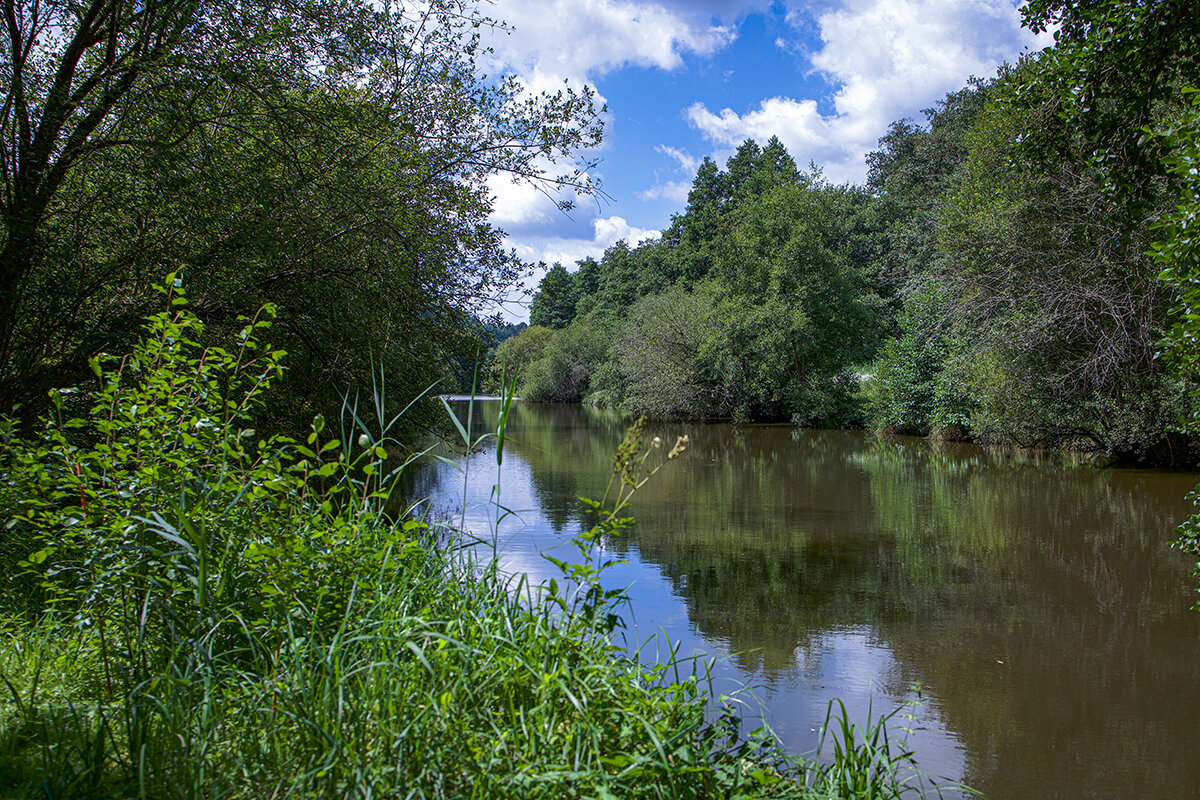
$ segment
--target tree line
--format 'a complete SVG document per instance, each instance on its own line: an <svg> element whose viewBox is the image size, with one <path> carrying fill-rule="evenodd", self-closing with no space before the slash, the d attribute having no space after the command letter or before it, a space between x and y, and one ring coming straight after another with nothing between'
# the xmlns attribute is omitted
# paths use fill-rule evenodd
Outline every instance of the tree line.
<svg viewBox="0 0 1200 800"><path fill-rule="evenodd" d="M831 184L814 166L802 171L778 139L745 142L723 167L706 158L697 172L686 204L659 240L611 247L601 258L549 269L532 303L530 328L492 353L492 372L522 370L521 391L529 400L602 403L660 417L777 421L832 427L868 426L895 432L1028 446L1086 448L1125 462L1195 463L1199 451L1186 428L1195 376L1162 352L1181 300L1181 282L1163 281L1156 244L1177 207L1185 172L1172 159L1181 130L1195 130L1196 111L1184 89L1200 82L1200 26L1183 4L1038 3L1025 7L1026 24L1037 31L1058 24L1057 44L947 95L916 120L894 122L867 159L868 179L863 186Z"/></svg>

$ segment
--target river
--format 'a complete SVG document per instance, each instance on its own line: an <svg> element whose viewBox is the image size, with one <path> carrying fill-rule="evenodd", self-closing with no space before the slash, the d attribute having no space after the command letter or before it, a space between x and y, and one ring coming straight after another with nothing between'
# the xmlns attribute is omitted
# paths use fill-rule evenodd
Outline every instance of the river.
<svg viewBox="0 0 1200 800"><path fill-rule="evenodd" d="M671 641L681 653L714 656L717 689L736 694L749 728L763 717L792 751L812 752L830 699L842 699L858 722L903 706L891 728L906 737L922 770L966 783L992 798L1200 798L1200 612L1188 610L1196 598L1189 558L1169 547L1173 527L1192 510L1184 495L1200 480L1197 474L1096 468L1065 457L851 432L802 430L789 427L660 423L650 427L669 444L682 432L691 438L686 455L665 467L633 500L633 531L606 546L626 563L607 572L606 585L629 587L626 642L651 657ZM504 568L539 581L559 574L543 556L571 557L568 540L586 517L578 497L601 495L628 419L586 407L517 405L513 409L502 467L497 466L494 445L418 472L408 490L428 499L432 510L494 543ZM475 433L494 426L498 402L475 403ZM510 514L495 527L494 485Z"/></svg>

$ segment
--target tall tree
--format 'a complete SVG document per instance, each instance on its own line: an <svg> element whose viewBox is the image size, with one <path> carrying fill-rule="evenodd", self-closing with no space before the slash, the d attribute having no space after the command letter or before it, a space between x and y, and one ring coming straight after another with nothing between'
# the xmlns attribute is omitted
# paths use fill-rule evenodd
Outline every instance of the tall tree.
<svg viewBox="0 0 1200 800"><path fill-rule="evenodd" d="M590 94L565 91L553 96L527 96L514 79L482 79L477 68L481 28L491 24L469 0L436 0L418 5L304 0L292 3L93 0L83 6L67 0L4 0L6 22L1 29L0 180L0 399L6 403L66 377L98 349L119 346L121 333L144 312L151 279L170 266L203 280L197 307L212 320L235 317L249 302L276 301L301 359L343 379L383 350L399 351L430 336L414 336L413 326L441 318L450 325L504 288L519 267L486 221L490 203L482 179L494 172L589 187L571 153L598 140L600 130ZM544 158L566 160L566 170L548 175L538 167Z"/></svg>
<svg viewBox="0 0 1200 800"><path fill-rule="evenodd" d="M575 277L559 263L555 263L547 272L541 281L538 290L533 299L530 311L530 324L555 329L564 328L573 320L579 293L575 281Z"/></svg>

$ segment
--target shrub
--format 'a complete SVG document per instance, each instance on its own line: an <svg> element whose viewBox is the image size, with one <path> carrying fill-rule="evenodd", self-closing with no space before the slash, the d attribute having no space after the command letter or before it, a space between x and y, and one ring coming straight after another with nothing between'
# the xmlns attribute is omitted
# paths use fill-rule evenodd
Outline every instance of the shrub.
<svg viewBox="0 0 1200 800"><path fill-rule="evenodd" d="M717 294L713 287L701 286L690 292L675 286L662 293L642 298L631 309L616 347L618 365L624 381L624 408L635 414L646 414L654 417L693 419L726 416L730 410L726 392L705 377L701 360L702 355L720 335L722 326L716 310Z"/></svg>
<svg viewBox="0 0 1200 800"><path fill-rule="evenodd" d="M607 359L609 338L605 329L598 323L576 322L556 332L546 345L543 356L529 366L521 382L521 393L524 398L533 402L561 403L578 402L588 393L592 377Z"/></svg>
<svg viewBox="0 0 1200 800"><path fill-rule="evenodd" d="M909 292L899 318L899 334L885 343L875 362L870 386L869 413L875 427L893 432L922 435L937 431L955 431L954 438L962 438L969 433L969 421L974 410L970 364L974 357L963 335L952 328L958 323L951 321L945 291L931 278Z"/></svg>

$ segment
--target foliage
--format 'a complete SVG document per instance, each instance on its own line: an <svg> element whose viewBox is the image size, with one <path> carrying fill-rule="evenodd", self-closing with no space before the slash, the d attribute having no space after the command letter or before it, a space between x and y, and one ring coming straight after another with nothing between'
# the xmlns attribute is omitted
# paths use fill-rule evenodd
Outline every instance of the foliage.
<svg viewBox="0 0 1200 800"><path fill-rule="evenodd" d="M690 418L735 415L739 420L792 419L805 424L850 424L860 418L850 366L868 359L876 346L880 301L854 233L861 226L868 195L855 189L826 185L818 175L802 175L780 141L773 137L764 148L751 141L744 143L721 171L710 159L700 166L685 213L676 217L662 239L632 247L622 241L609 248L599 262L583 261L574 277L576 325L587 324L593 341L607 341L591 350L592 357L559 358L535 366L523 392L527 398L561 401L579 397L657 416ZM534 299L537 309L566 308L556 300L571 274L564 271ZM555 338L564 348L580 350L579 335L568 328Z"/></svg>
<svg viewBox="0 0 1200 800"><path fill-rule="evenodd" d="M925 126L905 118L893 123L879 142L879 149L867 155L868 176L867 187L876 198L867 212L872 229L858 237L868 240L868 253L877 281L886 289L908 293L912 288L909 283L923 284L938 269L942 255L937 245L938 214L967 157L967 135L996 93L996 81L972 79L966 88L949 93L933 107L924 110Z"/></svg>
<svg viewBox="0 0 1200 800"><path fill-rule="evenodd" d="M971 332L976 363L989 367L977 371L972 389L979 404L971 427L980 438L1032 446L1072 446L1096 449L1123 461L1162 459L1172 447L1168 435L1181 408L1181 395L1156 355L1171 296L1156 279L1146 230L1114 222L1117 212L1103 193L1102 175L1085 161L1046 154L1031 159L1022 143L1036 131L1060 130L1059 141L1069 148L1076 147L1051 104L1027 110L1010 102L992 108L982 115L967 138L969 151L958 181L941 209L938 245L946 256L939 275L949 291L953 312ZM1025 64L1014 72L1015 80L1025 75ZM999 90L1003 98L1011 87L1005 83Z"/></svg>
<svg viewBox="0 0 1200 800"><path fill-rule="evenodd" d="M556 329L565 327L575 317L578 294L573 277L561 264L556 263L547 272L540 283L530 309L530 324Z"/></svg>
<svg viewBox="0 0 1200 800"><path fill-rule="evenodd" d="M1142 205L1156 194L1155 179L1164 174L1162 159L1170 153L1168 142L1142 135L1145 128L1155 125L1167 108L1178 108L1179 89L1200 79L1200 21L1188 2L1135 0L1030 0L1022 10L1025 25L1035 32L1054 31L1055 46L1045 52L1017 82L1014 101L1029 108L1048 104L1072 134L1064 136L1059 128L1032 131L1027 143L1031 150L1054 160L1066 160L1099 172L1105 192L1119 201L1123 214L1139 220L1146 209ZM1082 147L1075 146L1076 137L1082 140Z"/></svg>
<svg viewBox="0 0 1200 800"><path fill-rule="evenodd" d="M726 302L729 329L714 350L713 361L718 380L732 393L741 418L791 419L802 424L849 422L848 400L857 383L848 375L852 366L869 358L876 344L875 332L877 300L859 266L850 262L839 243L838 193L801 184L781 184L738 209L732 234L718 252L716 274L730 289Z"/></svg>
<svg viewBox="0 0 1200 800"><path fill-rule="evenodd" d="M1179 303L1172 309L1173 325L1166 341L1173 364L1189 391L1192 403L1185 423L1194 431L1200 424L1200 234L1200 94L1200 90L1189 89L1192 113L1189 119L1168 134L1174 149L1167 164L1178 180L1181 188L1178 206L1159 228L1162 239L1154 244L1155 258L1163 268L1159 278L1179 291ZM1200 514L1194 514L1178 528L1177 546L1195 556L1200 556ZM1200 504L1200 491L1190 496ZM1200 579L1200 560L1195 572Z"/></svg>
<svg viewBox="0 0 1200 800"><path fill-rule="evenodd" d="M588 370L591 394L639 413L694 418L716 414L740 421L787 419L799 424L858 425L868 412L876 428L1025 446L1086 449L1124 463L1194 463L1194 436L1180 432L1177 422L1187 403L1186 392L1157 355L1174 297L1149 255L1152 221L1170 207L1170 182L1153 160L1168 138L1154 134L1127 135L1149 120L1168 127L1184 114L1171 88L1200 64L1190 16L1175 37L1165 22L1186 14L1180 5L1096 1L1079 6L1052 0L1028 4L1026 19L1035 30L1061 23L1056 48L1001 67L993 79L975 79L924 111L924 125L906 119L894 123L869 158L866 188L830 186L815 172L801 173L779 141L743 143L723 167L708 159L698 169L686 206L657 242L615 245L586 267L595 289L575 279L575 319L603 320L610 337L607 361ZM1118 56L1146 25L1163 63ZM695 290L713 299L710 309L695 300ZM1122 83L1135 61L1141 73Z"/></svg>
<svg viewBox="0 0 1200 800"><path fill-rule="evenodd" d="M393 520L381 512L397 467L385 474L394 419L329 440L319 420L307 440L259 439L246 427L249 411L278 376L283 355L258 341L268 319L248 320L238 352L200 345L201 327L172 276L167 282L173 308L150 319L144 340L125 358L96 362L101 383L88 418L50 417L37 437L4 439L4 516L34 551L20 567L39 581L43 604L7 605L0 626L0 672L7 690L0 712L0 784L7 795L68 797L377 797L401 792L413 797L822 797L824 775L784 753L766 732L744 740L731 710L709 719L706 678L673 659L651 667L618 650L611 637L625 594L602 587L603 544L626 528L629 497L687 445L684 437L654 465L647 458L663 449L636 424L617 453L609 494L593 504L596 524L578 539L582 563L559 562L576 588L532 588L436 538L417 520ZM501 458L507 402L496 437Z"/></svg>
<svg viewBox="0 0 1200 800"><path fill-rule="evenodd" d="M64 416L71 389L52 393L54 412L35 439L18 438L10 427L5 442L9 531L31 549L19 566L36 579L41 601L104 636L109 623L124 631L141 630L144 638L201 625L223 638L229 608L239 607L239 626L254 628L266 609L280 601L315 614L341 614L342 602L361 571L370 576L393 543L385 532L369 532L375 520L371 502L386 493L384 441L368 434L349 444L326 435L319 417L305 443L284 437L260 438L249 426L251 415L280 373L284 352L262 346L257 334L270 323L271 309L245 323L236 352L201 345L205 326L188 310L179 280L172 274L166 281L172 308L148 319L145 341L126 358L104 357L92 361L99 384L87 419ZM336 547L333 533L348 525L347 512L365 529ZM140 658L131 651L129 669Z"/></svg>
<svg viewBox="0 0 1200 800"><path fill-rule="evenodd" d="M488 222L491 202L484 180L497 173L590 188L570 154L599 140L598 114L587 91L531 96L510 77L484 79L479 73L482 31L497 27L469 0L440 0L420 6L315 0L298 4L155 2L142 11L123 0L95 0L84 7L58 1L14 4L14 19L0 31L4 52L32 52L30 59L5 60L0 124L5 142L0 202L0 401L41 400L47 387L75 383L97 351L121 352L133 343L139 321L155 303L150 279L166 264L187 277L194 308L213 340L227 344L238 334L237 318L270 301L277 309L276 335L290 355L271 413L280 427L302 429L315 410L334 410L347 384L365 388L383 365L401 405L453 371L448 356L475 353L469 315L507 288L523 269Z"/></svg>
<svg viewBox="0 0 1200 800"><path fill-rule="evenodd" d="M547 343L543 355L528 367L521 384L522 397L535 402L580 402L588 393L593 376L602 366L608 355L609 339L607 331L602 324L578 321L556 333Z"/></svg>
<svg viewBox="0 0 1200 800"><path fill-rule="evenodd" d="M827 735L833 748L832 760L817 772L825 797L841 800L880 800L909 796L926 797L925 778L915 767L911 752L905 751L901 742L901 752L895 753L887 725L902 709L898 708L890 713L873 719L870 708L863 727L852 723L844 704L839 700L830 702L822 729L818 752L823 751ZM833 713L835 702L838 706L838 714Z"/></svg>
<svg viewBox="0 0 1200 800"><path fill-rule="evenodd" d="M622 407L635 414L663 418L697 418L725 416L730 411L726 390L714 382L705 369L705 358L721 336L725 325L718 311L718 295L715 286L702 284L689 292L677 284L662 293L643 298L631 309L615 345L617 366L624 387Z"/></svg>
<svg viewBox="0 0 1200 800"><path fill-rule="evenodd" d="M490 359L488 384L489 390L501 388L501 381L505 376L522 375L526 373L530 365L542 358L553 335L551 329L537 325L532 325L525 328L515 336L506 339L497 346Z"/></svg>
<svg viewBox="0 0 1200 800"><path fill-rule="evenodd" d="M974 402L970 395L970 381L963 369L954 367L971 358L972 352L968 338L962 330L953 330L946 294L935 279L927 279L925 283L916 285L906 294L899 320L899 333L882 347L868 382L870 414L875 426L892 432L921 435L937 432L948 438L963 438L969 431Z"/></svg>

